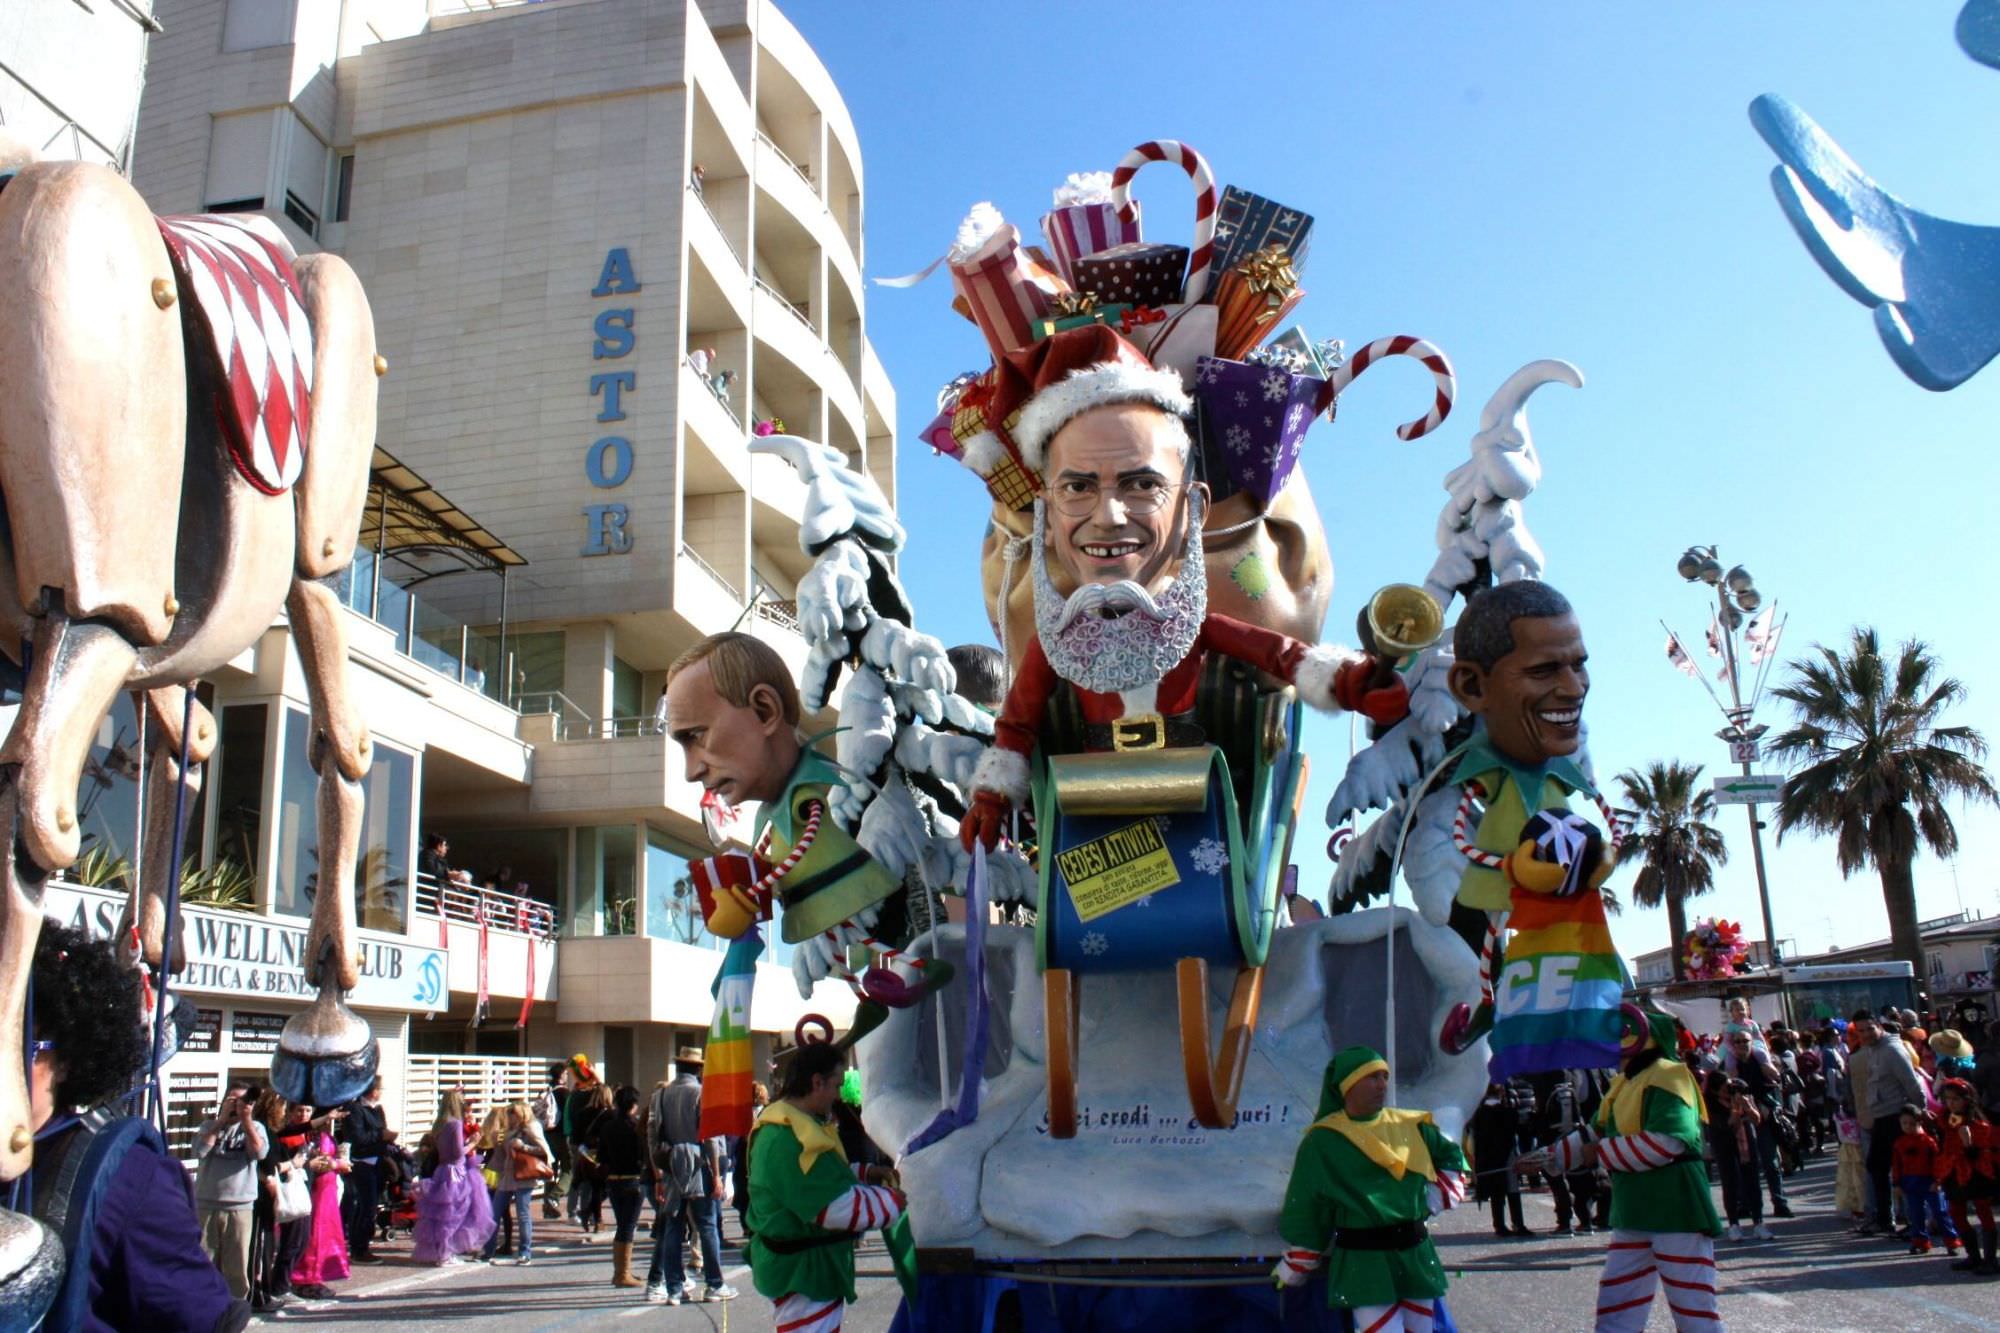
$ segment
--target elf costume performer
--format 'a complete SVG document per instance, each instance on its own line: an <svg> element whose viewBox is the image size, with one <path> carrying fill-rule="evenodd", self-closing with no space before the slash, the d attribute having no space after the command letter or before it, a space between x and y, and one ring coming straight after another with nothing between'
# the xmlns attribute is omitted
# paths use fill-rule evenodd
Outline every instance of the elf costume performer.
<svg viewBox="0 0 2000 1333"><path fill-rule="evenodd" d="M1581 711L1589 686L1582 632L1567 598L1544 582L1522 579L1473 594L1454 630L1454 661L1447 678L1454 697L1479 721L1451 776L1463 791L1454 826L1454 843L1467 862L1456 900L1487 915L1478 1008L1460 1004L1445 1021L1439 1045L1456 1055L1490 1032L1492 1080L1561 1069L1613 1067L1619 1060L1619 1007L1628 977L1608 931L1600 888L1613 866L1614 852L1601 831L1568 809L1568 798L1579 795L1597 803L1616 838L1612 815L1576 760L1583 743Z"/></svg>
<svg viewBox="0 0 2000 1333"><path fill-rule="evenodd" d="M854 1246L861 1234L881 1227L893 1251L908 1248L904 1195L887 1184L862 1183L847 1158L829 1114L842 1089L845 1050L823 1041L796 1048L785 1069L779 1095L758 1118L749 1140L748 1258L757 1290L773 1302L775 1327L783 1333L829 1333L842 1327L845 1303L856 1300ZM876 1179L894 1179L884 1167L864 1168Z"/></svg>
<svg viewBox="0 0 2000 1333"><path fill-rule="evenodd" d="M1623 1005L1623 1068L1610 1086L1593 1124L1560 1140L1547 1151L1548 1166L1564 1173L1602 1164L1610 1174L1612 1239L1599 1285L1596 1333L1631 1333L1646 1326L1655 1291L1663 1283L1675 1329L1707 1333L1724 1328L1718 1315L1714 1239L1723 1229L1712 1199L1702 1152L1706 1105L1690 1069L1678 1059L1678 1024L1673 1017Z"/></svg>
<svg viewBox="0 0 2000 1333"><path fill-rule="evenodd" d="M1389 1068L1384 1058L1368 1047L1352 1046L1340 1051L1326 1069L1318 1116L1298 1149L1280 1218L1280 1233L1288 1248L1272 1275L1281 1286L1301 1286L1322 1263L1326 1264L1329 1306L1351 1310L1357 1333L1430 1333L1447 1280L1425 1224L1428 1217L1465 1197L1467 1165L1459 1146L1437 1129L1428 1113L1386 1107Z"/></svg>

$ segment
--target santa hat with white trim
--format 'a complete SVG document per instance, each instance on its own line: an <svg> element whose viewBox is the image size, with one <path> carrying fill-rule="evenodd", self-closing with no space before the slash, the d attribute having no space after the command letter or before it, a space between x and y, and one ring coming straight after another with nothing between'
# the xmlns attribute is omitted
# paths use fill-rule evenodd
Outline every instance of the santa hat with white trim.
<svg viewBox="0 0 2000 1333"><path fill-rule="evenodd" d="M958 401L958 414L978 413L979 429L961 436L964 463L992 484L1010 461L1037 478L1045 468L1048 442L1071 420L1096 407L1132 403L1149 404L1178 417L1190 416L1194 406L1177 372L1157 368L1121 333L1103 324L1090 324L1056 333L1007 354ZM1017 505L1023 508L1032 495L1018 496Z"/></svg>

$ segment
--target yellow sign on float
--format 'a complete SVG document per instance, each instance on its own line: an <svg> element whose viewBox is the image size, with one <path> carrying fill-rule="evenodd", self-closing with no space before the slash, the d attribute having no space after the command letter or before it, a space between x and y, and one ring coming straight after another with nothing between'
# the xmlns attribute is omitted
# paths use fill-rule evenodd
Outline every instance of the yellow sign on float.
<svg viewBox="0 0 2000 1333"><path fill-rule="evenodd" d="M1088 922L1181 881L1177 869L1154 821L1146 818L1056 854L1056 861L1080 921Z"/></svg>

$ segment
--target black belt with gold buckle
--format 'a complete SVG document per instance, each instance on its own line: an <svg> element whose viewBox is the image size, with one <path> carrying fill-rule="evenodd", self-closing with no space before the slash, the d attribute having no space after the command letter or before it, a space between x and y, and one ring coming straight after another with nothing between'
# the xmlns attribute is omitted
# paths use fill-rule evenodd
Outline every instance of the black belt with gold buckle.
<svg viewBox="0 0 2000 1333"><path fill-rule="evenodd" d="M1144 714L1125 718L1109 724L1086 724L1083 730L1086 749L1094 751L1127 751L1200 746L1206 743L1205 731L1185 714L1163 717L1158 714Z"/></svg>

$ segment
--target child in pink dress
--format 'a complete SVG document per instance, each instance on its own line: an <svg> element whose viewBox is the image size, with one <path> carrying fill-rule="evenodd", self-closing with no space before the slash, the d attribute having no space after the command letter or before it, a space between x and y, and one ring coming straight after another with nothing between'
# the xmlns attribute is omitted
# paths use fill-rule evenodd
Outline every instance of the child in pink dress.
<svg viewBox="0 0 2000 1333"><path fill-rule="evenodd" d="M313 1206L307 1245L289 1275L295 1291L305 1299L330 1299L335 1294L324 1284L347 1278L350 1271L345 1232L340 1209L341 1177L349 1171L349 1165L339 1157L336 1145L323 1124L315 1125L311 1151L307 1159Z"/></svg>

